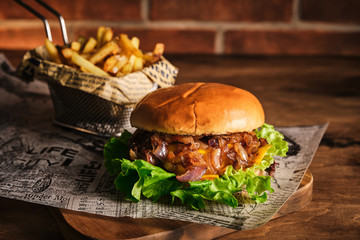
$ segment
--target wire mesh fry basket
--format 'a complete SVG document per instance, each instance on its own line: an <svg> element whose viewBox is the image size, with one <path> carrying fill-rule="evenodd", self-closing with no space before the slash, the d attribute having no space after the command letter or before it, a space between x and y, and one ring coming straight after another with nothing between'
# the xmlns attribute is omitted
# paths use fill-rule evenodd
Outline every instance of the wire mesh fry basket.
<svg viewBox="0 0 360 240"><path fill-rule="evenodd" d="M55 118L54 123L59 125L94 134L105 136L117 136L126 129L129 130L132 128L129 120L132 109L132 104L117 104L99 97L79 90L66 87L50 81L48 83L55 111Z"/></svg>
<svg viewBox="0 0 360 240"><path fill-rule="evenodd" d="M164 58L140 71L131 73L119 78L111 77L98 76L88 73L82 72L74 68L61 64L51 62L45 47L41 46L26 53L17 70L18 74L25 80L31 80L35 79L47 81L51 95L55 112L55 116L54 123L77 130L102 136L118 136L126 129L131 131L130 116L132 110L137 101L141 99L146 94L160 87L168 87L174 84L178 69L172 65ZM33 8L19 0L14 0L43 21L48 39L52 41L51 32L47 20ZM64 45L68 44L67 34L64 20L60 14L45 3L40 0L35 0L52 13L57 16L60 22L63 35Z"/></svg>

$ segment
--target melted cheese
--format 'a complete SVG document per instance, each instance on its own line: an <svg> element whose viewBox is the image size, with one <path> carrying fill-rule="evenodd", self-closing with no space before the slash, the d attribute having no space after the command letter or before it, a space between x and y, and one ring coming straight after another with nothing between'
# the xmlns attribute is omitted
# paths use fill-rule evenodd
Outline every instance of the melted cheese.
<svg viewBox="0 0 360 240"><path fill-rule="evenodd" d="M219 175L215 174L207 174L202 176L201 180L209 180L217 178L219 178Z"/></svg>
<svg viewBox="0 0 360 240"><path fill-rule="evenodd" d="M206 155L208 151L203 149L199 149L198 152L203 155Z"/></svg>
<svg viewBox="0 0 360 240"><path fill-rule="evenodd" d="M263 146L258 149L258 151L255 156L254 161L254 165L259 165L261 162L264 156L268 150L268 149L272 146L268 144L264 146Z"/></svg>

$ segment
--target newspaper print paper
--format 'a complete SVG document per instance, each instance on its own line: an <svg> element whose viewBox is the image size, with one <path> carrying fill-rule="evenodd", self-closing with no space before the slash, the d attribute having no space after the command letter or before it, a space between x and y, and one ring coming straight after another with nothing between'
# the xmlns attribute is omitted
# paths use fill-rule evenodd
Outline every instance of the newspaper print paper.
<svg viewBox="0 0 360 240"><path fill-rule="evenodd" d="M53 111L50 97L45 89L39 90L35 93L25 86L21 90L16 91L8 87L16 79L6 73L0 71L1 84L0 93L0 196L50 206L115 217L128 216L136 218L145 218L154 217L180 220L231 228L240 230L255 228L269 221L272 217L297 188L314 155L328 124L298 127L284 127L276 129L284 134L290 145L288 157L275 159L278 163L273 185L275 192L269 195L268 202L261 204L252 203L240 198L240 205L235 209L222 204L210 203L206 209L201 211L190 210L178 203L171 205L169 199L165 199L161 202L155 203L145 199L138 203L134 203L124 200L123 195L114 189L113 178L106 173L102 153L102 149L106 139L93 136L52 125L52 117Z"/></svg>

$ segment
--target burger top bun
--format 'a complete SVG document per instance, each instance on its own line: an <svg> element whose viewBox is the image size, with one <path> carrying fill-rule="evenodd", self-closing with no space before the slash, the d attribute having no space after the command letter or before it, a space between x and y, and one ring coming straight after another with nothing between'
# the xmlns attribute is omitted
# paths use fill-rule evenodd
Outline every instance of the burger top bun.
<svg viewBox="0 0 360 240"><path fill-rule="evenodd" d="M264 112L261 104L257 98L248 91L228 85L216 83L186 83L171 87L159 89L146 95L136 106L132 113L130 118L132 126L143 130L161 132L170 134L185 135L201 135L205 134L218 135L236 132L251 131L261 126L264 122Z"/></svg>

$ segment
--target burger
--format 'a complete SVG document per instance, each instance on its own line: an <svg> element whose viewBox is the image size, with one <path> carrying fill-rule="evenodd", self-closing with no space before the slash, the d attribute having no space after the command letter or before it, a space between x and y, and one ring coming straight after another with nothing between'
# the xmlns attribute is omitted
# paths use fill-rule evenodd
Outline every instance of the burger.
<svg viewBox="0 0 360 240"><path fill-rule="evenodd" d="M205 208L205 201L215 201L227 204L235 208L238 204L237 194L244 193L251 199L257 202L264 202L267 198L267 192L272 192L271 181L275 168L274 155L285 156L288 149L287 143L283 139L283 135L275 130L273 126L264 123L264 112L261 104L257 98L248 91L228 85L216 83L186 83L167 88L163 88L150 93L137 103L130 117L131 125L138 129L132 134L125 132L120 138L111 138L105 146L104 154L106 160L105 165L111 174L116 175L115 182L116 188L124 193L127 198L134 201L139 201L142 196L156 201L161 197L168 195L172 196L173 201L178 198L185 204L195 209Z"/></svg>

